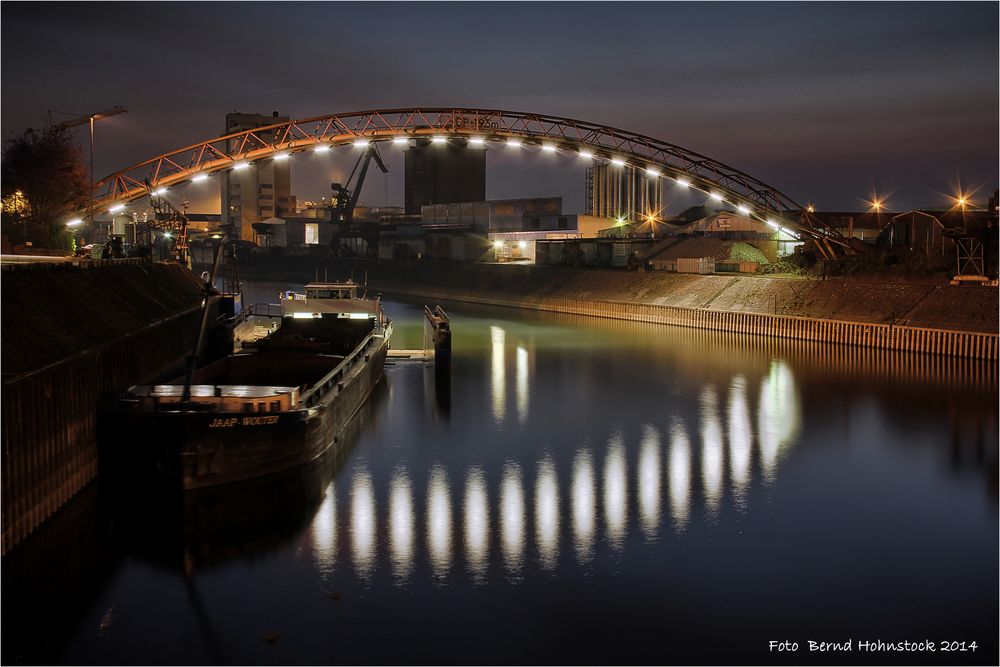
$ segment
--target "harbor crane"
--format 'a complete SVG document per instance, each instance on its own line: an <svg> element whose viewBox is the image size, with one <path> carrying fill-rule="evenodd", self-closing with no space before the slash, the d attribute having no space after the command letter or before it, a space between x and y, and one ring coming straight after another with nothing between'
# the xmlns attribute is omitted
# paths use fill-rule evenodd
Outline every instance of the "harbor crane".
<svg viewBox="0 0 1000 667"><path fill-rule="evenodd" d="M378 227L363 232L355 227L354 215L371 161L374 160L383 174L388 173L388 169L380 155L375 142L369 142L363 154L358 159L345 184L333 182L330 187L334 194L329 207L332 222L336 225L336 232L333 244L339 253L342 249L342 239L352 236L359 236L365 240L370 251L378 245ZM351 184L357 174L357 180L352 188Z"/></svg>
<svg viewBox="0 0 1000 667"><path fill-rule="evenodd" d="M59 123L53 123L53 110L48 110L48 118L51 130L58 131L74 128L82 125L89 124L90 166L89 174L90 186L90 196L89 217L93 222L95 197L94 186L94 125L96 121L127 112L125 107L120 105L90 114L79 115ZM55 113L67 113L58 111Z"/></svg>

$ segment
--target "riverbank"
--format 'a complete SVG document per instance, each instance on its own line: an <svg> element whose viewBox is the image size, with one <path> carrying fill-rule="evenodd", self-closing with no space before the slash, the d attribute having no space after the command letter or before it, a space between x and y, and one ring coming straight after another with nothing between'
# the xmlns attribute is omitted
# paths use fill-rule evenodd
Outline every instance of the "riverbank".
<svg viewBox="0 0 1000 667"><path fill-rule="evenodd" d="M339 279L352 275L359 283L367 278L370 288L393 293L421 296L490 302L513 299L572 299L673 307L943 329L996 334L998 327L998 290L994 288L954 286L913 282L875 282L858 279L818 279L760 276L696 275L671 273L435 261L374 261L300 257L268 257L257 254L240 267L241 274L251 278L302 282L326 276Z"/></svg>

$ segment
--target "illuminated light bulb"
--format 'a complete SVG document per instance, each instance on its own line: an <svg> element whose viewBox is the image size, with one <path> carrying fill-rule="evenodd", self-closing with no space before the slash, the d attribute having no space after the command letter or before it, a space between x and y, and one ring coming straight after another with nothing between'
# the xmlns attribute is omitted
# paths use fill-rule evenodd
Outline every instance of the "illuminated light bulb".
<svg viewBox="0 0 1000 667"><path fill-rule="evenodd" d="M579 153L579 157L590 160L594 158L594 154L592 152L585 150L581 150Z"/></svg>
<svg viewBox="0 0 1000 667"><path fill-rule="evenodd" d="M692 184L690 182L682 178L678 178L676 181L677 185L678 185L685 188L689 188Z"/></svg>
<svg viewBox="0 0 1000 667"><path fill-rule="evenodd" d="M314 152L326 152L330 150L330 146L326 144L319 144L314 147Z"/></svg>
<svg viewBox="0 0 1000 667"><path fill-rule="evenodd" d="M126 205L122 204L117 204L109 208L109 213L113 214L124 210Z"/></svg>
<svg viewBox="0 0 1000 667"><path fill-rule="evenodd" d="M645 171L646 171L646 174L652 177L658 177L660 174L660 170L654 167L647 167Z"/></svg>
<svg viewBox="0 0 1000 667"><path fill-rule="evenodd" d="M623 160L619 158L612 158L610 163L614 166L619 167L623 167L625 164L624 160Z"/></svg>
<svg viewBox="0 0 1000 667"><path fill-rule="evenodd" d="M469 145L476 146L482 146L485 144L485 140L480 137L474 137L469 139Z"/></svg>
<svg viewBox="0 0 1000 667"><path fill-rule="evenodd" d="M506 142L509 147L519 148L522 144L520 140L515 138L509 138Z"/></svg>
<svg viewBox="0 0 1000 667"><path fill-rule="evenodd" d="M556 147L550 144L546 144L542 146L542 150L546 152L554 152L556 151Z"/></svg>
<svg viewBox="0 0 1000 667"><path fill-rule="evenodd" d="M719 202L723 201L723 198L721 194L715 193L714 192L709 194L709 197L714 200Z"/></svg>
<svg viewBox="0 0 1000 667"><path fill-rule="evenodd" d="M743 215L746 216L750 215L751 211L750 210L747 206L743 205L739 205L737 208L738 212Z"/></svg>
<svg viewBox="0 0 1000 667"><path fill-rule="evenodd" d="M249 165L249 163L239 163L234 165L233 168L234 171L240 171L246 169Z"/></svg>
<svg viewBox="0 0 1000 667"><path fill-rule="evenodd" d="M273 156L273 160L277 161L281 161L289 159L289 154L287 153L278 153Z"/></svg>
<svg viewBox="0 0 1000 667"><path fill-rule="evenodd" d="M432 143L437 144L443 144L447 142L447 137L441 136L436 136L432 138Z"/></svg>
<svg viewBox="0 0 1000 667"><path fill-rule="evenodd" d="M204 181L208 179L208 175L206 174L197 174L199 175L195 175L192 179L192 182L200 182Z"/></svg>
<svg viewBox="0 0 1000 667"><path fill-rule="evenodd" d="M395 145L406 145L408 142L408 138L406 137L396 137L391 141Z"/></svg>

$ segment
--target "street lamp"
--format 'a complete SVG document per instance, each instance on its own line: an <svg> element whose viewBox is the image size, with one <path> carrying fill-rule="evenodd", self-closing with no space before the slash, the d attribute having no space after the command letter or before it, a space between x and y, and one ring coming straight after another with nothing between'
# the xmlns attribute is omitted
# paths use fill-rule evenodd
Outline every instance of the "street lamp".
<svg viewBox="0 0 1000 667"><path fill-rule="evenodd" d="M90 149L90 218L91 224L93 224L95 195L94 150L95 122L112 116L127 112L123 106L115 106L115 107L88 115L89 127Z"/></svg>

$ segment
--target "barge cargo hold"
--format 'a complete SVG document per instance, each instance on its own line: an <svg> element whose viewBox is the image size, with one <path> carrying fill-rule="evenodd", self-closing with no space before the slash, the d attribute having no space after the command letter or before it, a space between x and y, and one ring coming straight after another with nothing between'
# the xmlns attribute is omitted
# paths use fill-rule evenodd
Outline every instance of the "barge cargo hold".
<svg viewBox="0 0 1000 667"><path fill-rule="evenodd" d="M195 371L189 390L190 398L184 402L184 377L165 384L132 387L118 414L120 434L113 457L119 473L144 478L143 471L186 490L239 481L279 472L316 459L333 445L381 378L392 329L378 302L356 298L357 285L350 283L307 284L305 295L291 295L283 301L281 323L277 330L243 350Z"/></svg>

